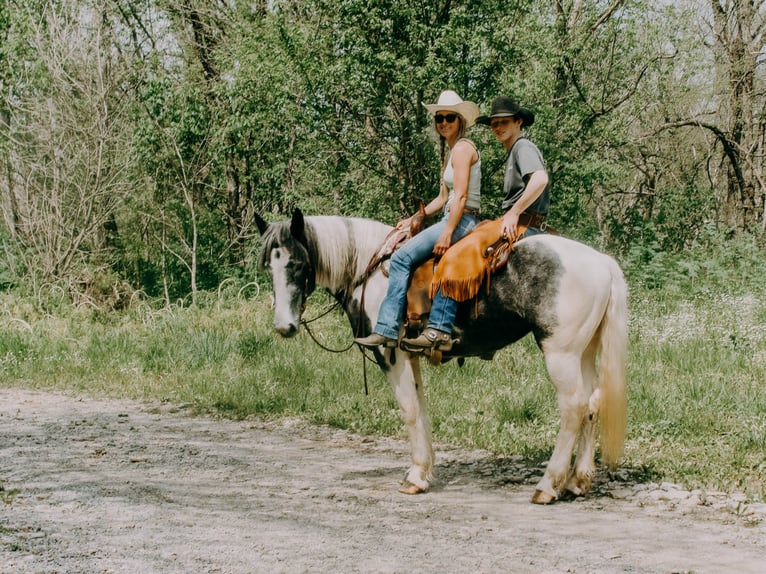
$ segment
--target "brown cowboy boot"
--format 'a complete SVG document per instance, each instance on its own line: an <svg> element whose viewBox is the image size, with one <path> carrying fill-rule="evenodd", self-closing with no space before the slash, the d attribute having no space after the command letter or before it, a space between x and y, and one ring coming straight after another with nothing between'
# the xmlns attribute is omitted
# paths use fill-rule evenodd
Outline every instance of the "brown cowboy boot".
<svg viewBox="0 0 766 574"><path fill-rule="evenodd" d="M377 333L373 333L365 337L355 338L354 342L364 347L371 348L382 346L389 348L395 348L397 345L397 340L386 337Z"/></svg>
<svg viewBox="0 0 766 574"><path fill-rule="evenodd" d="M402 349L412 352L421 352L429 349L440 351L450 351L453 343L450 333L443 332L429 327L424 330L419 336L413 339L403 338L400 345Z"/></svg>

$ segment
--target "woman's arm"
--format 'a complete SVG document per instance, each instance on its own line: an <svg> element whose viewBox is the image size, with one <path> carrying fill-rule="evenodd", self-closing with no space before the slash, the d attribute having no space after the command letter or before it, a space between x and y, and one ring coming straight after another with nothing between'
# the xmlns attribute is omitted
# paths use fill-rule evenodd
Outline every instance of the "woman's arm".
<svg viewBox="0 0 766 574"><path fill-rule="evenodd" d="M437 256L442 256L450 246L452 236L463 214L467 200L471 165L478 160L478 155L474 146L467 141L459 140L452 152L452 164L454 175L454 196L450 208L449 216L443 231L434 246L433 253Z"/></svg>
<svg viewBox="0 0 766 574"><path fill-rule="evenodd" d="M425 211L427 218L437 213L443 209L447 201L449 194L447 186L442 182L440 186L440 191L438 195L425 207Z"/></svg>
<svg viewBox="0 0 766 574"><path fill-rule="evenodd" d="M442 182L439 194L424 207L426 217L429 217L442 210L447 200L449 192L446 186ZM400 229L411 226L414 215L400 221L395 225L396 229Z"/></svg>

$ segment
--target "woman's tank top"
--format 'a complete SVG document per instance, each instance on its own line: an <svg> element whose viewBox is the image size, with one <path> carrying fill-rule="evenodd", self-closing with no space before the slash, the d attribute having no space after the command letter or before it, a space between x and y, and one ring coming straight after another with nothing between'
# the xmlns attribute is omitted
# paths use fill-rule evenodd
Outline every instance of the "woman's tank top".
<svg viewBox="0 0 766 574"><path fill-rule="evenodd" d="M481 174L481 158L477 149L478 160L471 166L470 171L466 208L478 213L480 208ZM449 195L448 200L445 206L445 211L447 211L454 198L454 169L452 165L452 153L451 151L443 175L444 184L449 188ZM475 147L472 141L464 138L468 142Z"/></svg>

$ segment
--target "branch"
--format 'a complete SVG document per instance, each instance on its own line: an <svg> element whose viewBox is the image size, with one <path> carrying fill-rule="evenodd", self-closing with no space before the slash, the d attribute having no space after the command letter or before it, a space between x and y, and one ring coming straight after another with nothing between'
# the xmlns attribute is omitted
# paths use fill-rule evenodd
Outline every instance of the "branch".
<svg viewBox="0 0 766 574"><path fill-rule="evenodd" d="M612 112L618 108L638 92L639 85L644 76L651 65L661 60L674 58L676 54L658 56L647 63L640 69L633 79L632 86L618 99L608 106L602 106L599 110L590 104L582 87L577 80L577 77L574 71L574 66L568 58L566 62L571 80L582 102L591 110L591 114L582 123L588 125L592 124L595 120Z"/></svg>
<svg viewBox="0 0 766 574"><path fill-rule="evenodd" d="M643 137L649 137L671 129L682 127L699 127L707 130L713 133L718 141L722 144L725 154L729 160L734 171L738 186L741 191L746 189L746 184L741 165L739 151L740 147L737 142L731 139L728 134L717 126L700 120L692 119L681 119L663 124L658 127L650 134Z"/></svg>
<svg viewBox="0 0 766 574"><path fill-rule="evenodd" d="M621 4L622 4L623 0L613 0L612 4L606 8L602 14L590 28L589 33L595 32L603 23L607 21Z"/></svg>

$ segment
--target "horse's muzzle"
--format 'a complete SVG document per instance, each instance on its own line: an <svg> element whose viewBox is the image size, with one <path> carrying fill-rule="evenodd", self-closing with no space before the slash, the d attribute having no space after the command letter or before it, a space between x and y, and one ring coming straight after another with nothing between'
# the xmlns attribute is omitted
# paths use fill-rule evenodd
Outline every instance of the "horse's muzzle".
<svg viewBox="0 0 766 574"><path fill-rule="evenodd" d="M293 323L288 323L290 324L279 326L275 325L275 329L277 333L283 337L288 338L294 337L298 332L298 326Z"/></svg>

